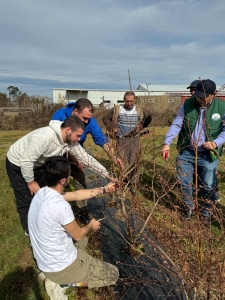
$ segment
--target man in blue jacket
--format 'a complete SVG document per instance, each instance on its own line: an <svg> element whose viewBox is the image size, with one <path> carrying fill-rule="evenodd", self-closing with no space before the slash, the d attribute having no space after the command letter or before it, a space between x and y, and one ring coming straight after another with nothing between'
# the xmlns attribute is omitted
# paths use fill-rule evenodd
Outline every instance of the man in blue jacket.
<svg viewBox="0 0 225 300"><path fill-rule="evenodd" d="M122 169L124 168L122 160L116 157L114 153L113 148L104 134L102 130L99 126L96 119L93 117L94 109L93 105L88 99L84 98L80 98L75 102L71 102L67 104L65 108L61 108L54 113L52 120L57 120L64 121L68 116L72 116L77 115L85 124L85 129L81 137L79 142L82 146L86 139L87 134L91 134L95 144L103 148L109 157L111 161L118 165ZM73 163L71 167L71 175L74 179L75 188L79 189L82 188L86 188L85 176L83 171L84 167L79 161L75 161L74 157L68 157ZM86 223L89 221L87 209L87 201L78 201L77 204L81 211L80 216L80 220L82 223Z"/></svg>

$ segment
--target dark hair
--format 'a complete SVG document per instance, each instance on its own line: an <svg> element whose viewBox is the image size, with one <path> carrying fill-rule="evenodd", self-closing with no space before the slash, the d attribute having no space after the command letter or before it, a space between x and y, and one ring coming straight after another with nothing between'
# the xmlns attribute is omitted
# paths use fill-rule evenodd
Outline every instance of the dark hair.
<svg viewBox="0 0 225 300"><path fill-rule="evenodd" d="M83 121L77 116L69 116L71 117L67 117L61 125L61 129L62 128L70 127L72 131L72 132L76 131L81 128L83 130L85 130L85 125Z"/></svg>
<svg viewBox="0 0 225 300"><path fill-rule="evenodd" d="M134 96L134 98L136 98L135 93L131 91L127 91L124 95L124 99L123 97L124 101L126 98L126 96Z"/></svg>
<svg viewBox="0 0 225 300"><path fill-rule="evenodd" d="M74 109L77 109L78 113L80 113L84 110L82 109L88 108L91 113L94 113L94 109L93 105L90 100L89 100L85 98L81 98L79 99L75 102Z"/></svg>
<svg viewBox="0 0 225 300"><path fill-rule="evenodd" d="M47 186L52 187L56 186L60 180L69 176L70 174L70 163L68 159L62 156L54 156L46 159L42 166L43 166L44 175Z"/></svg>

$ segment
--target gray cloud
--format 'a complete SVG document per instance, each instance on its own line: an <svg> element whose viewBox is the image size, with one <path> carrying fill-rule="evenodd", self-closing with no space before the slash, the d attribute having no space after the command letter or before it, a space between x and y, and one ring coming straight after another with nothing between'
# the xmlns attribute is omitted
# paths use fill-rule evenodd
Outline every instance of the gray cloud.
<svg viewBox="0 0 225 300"><path fill-rule="evenodd" d="M0 34L1 41L0 64L0 91L4 91L12 83L30 94L51 94L52 87L66 87L66 85L77 87L82 86L94 88L128 88L127 71L129 67L134 89L141 83L151 82L160 84L186 84L200 76L204 78L211 78L221 85L225 82L224 73L224 62L225 44L223 19L225 10L225 2L221 0L210 1L184 0L153 1L103 0L96 1L60 0L23 0L19 1L9 0L1 3Z"/></svg>

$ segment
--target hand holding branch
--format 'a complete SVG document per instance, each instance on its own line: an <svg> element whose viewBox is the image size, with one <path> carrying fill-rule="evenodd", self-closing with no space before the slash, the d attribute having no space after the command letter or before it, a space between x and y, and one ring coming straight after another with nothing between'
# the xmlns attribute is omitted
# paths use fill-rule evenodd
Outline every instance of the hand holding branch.
<svg viewBox="0 0 225 300"><path fill-rule="evenodd" d="M119 186L116 182L112 182L108 183L105 187L106 194L107 193L112 192L117 190Z"/></svg>
<svg viewBox="0 0 225 300"><path fill-rule="evenodd" d="M104 144L103 148L104 150L107 154L111 160L112 161L119 166L122 170L124 169L124 165L122 160L119 158L115 156L113 147L112 146L109 142L105 144Z"/></svg>
<svg viewBox="0 0 225 300"><path fill-rule="evenodd" d="M116 157L114 159L115 164L119 166L119 167L123 172L124 168L124 164L122 160L120 158Z"/></svg>
<svg viewBox="0 0 225 300"><path fill-rule="evenodd" d="M96 231L100 229L101 225L101 223L94 218L89 222L89 224L91 228L91 230Z"/></svg>
<svg viewBox="0 0 225 300"><path fill-rule="evenodd" d="M204 148L206 148L208 150L212 150L217 148L217 144L215 142L211 141L206 141L208 142L203 143Z"/></svg>

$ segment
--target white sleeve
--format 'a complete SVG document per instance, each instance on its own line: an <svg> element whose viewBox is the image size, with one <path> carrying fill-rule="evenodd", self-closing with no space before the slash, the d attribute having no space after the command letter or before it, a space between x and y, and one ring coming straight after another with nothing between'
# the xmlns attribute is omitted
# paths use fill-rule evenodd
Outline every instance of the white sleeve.
<svg viewBox="0 0 225 300"><path fill-rule="evenodd" d="M75 220L75 217L70 204L66 201L63 199L65 201L60 201L57 207L55 208L57 211L56 217L59 224L62 224L60 225L64 226L70 223Z"/></svg>
<svg viewBox="0 0 225 300"><path fill-rule="evenodd" d="M43 154L48 148L46 142L41 135L35 134L33 134L27 145L27 146L23 153L21 153L20 162L21 172L26 182L30 182L34 180L34 174L33 167L34 169L34 164Z"/></svg>
<svg viewBox="0 0 225 300"><path fill-rule="evenodd" d="M103 176L108 176L109 174L105 167L102 165L94 158L85 151L81 145L77 142L73 147L71 147L69 151L71 155L72 155L75 157L82 163L86 166L92 169Z"/></svg>

